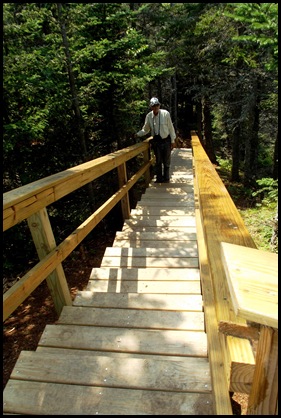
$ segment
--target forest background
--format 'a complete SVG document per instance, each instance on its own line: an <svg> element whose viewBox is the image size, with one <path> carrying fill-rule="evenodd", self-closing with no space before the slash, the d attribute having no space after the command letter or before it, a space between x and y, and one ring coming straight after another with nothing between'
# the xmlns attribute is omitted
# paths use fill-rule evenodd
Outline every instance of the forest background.
<svg viewBox="0 0 281 418"><path fill-rule="evenodd" d="M263 206L271 207L268 216L270 250L277 251L278 224L277 207L278 181L278 105L278 3L3 3L3 188L5 192L136 143L134 133L142 127L150 98L157 95L163 107L170 111L179 142L189 139L190 129L195 129L210 159L216 165L232 197L239 194L254 210ZM108 197L116 190L116 179L109 175L101 181L93 183L92 192L84 188L49 206L48 210L57 243L62 241ZM3 248L4 282L11 282L24 273L23 266L38 262L26 221L21 223L4 233ZM106 230L116 226L116 215L114 211L99 225Z"/></svg>

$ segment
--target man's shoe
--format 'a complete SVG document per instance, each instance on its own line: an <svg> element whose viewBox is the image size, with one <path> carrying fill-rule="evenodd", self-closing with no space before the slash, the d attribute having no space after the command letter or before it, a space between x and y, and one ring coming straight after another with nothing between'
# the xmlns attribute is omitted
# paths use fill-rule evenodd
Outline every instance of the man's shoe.
<svg viewBox="0 0 281 418"><path fill-rule="evenodd" d="M162 177L161 179L155 178L157 179L153 182L156 183L162 183L163 181Z"/></svg>

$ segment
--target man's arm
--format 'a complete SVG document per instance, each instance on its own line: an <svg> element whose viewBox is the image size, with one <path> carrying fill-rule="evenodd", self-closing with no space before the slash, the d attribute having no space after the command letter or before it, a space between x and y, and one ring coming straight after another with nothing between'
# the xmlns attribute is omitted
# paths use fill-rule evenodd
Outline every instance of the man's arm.
<svg viewBox="0 0 281 418"><path fill-rule="evenodd" d="M175 138L176 140L176 135L175 131L171 118L170 113L168 113L168 126L171 139L171 149L175 148L176 147Z"/></svg>
<svg viewBox="0 0 281 418"><path fill-rule="evenodd" d="M151 129L149 121L149 114L147 114L145 120L144 124L141 130L136 133L136 136L141 137L147 134L151 131Z"/></svg>

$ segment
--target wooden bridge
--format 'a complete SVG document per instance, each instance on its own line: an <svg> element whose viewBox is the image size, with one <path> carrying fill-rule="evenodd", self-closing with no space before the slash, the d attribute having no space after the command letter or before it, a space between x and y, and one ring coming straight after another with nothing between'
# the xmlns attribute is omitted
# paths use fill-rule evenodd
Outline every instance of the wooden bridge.
<svg viewBox="0 0 281 418"><path fill-rule="evenodd" d="M176 149L172 151L171 180L169 184L154 184L148 175L153 158L149 153L148 141L80 166L80 170L69 170L6 194L4 201L4 227L9 228L21 220L27 218L37 248L45 248L45 253L38 251L41 261L4 295L4 319L46 278L60 315L56 324L46 326L35 352L22 351L4 391L4 414L60 415L232 415L230 392L250 393L248 414L277 414L277 310L275 279L277 275L275 254L261 252L257 250L234 205L205 154L194 131L192 149ZM101 165L105 172L117 167L120 189L66 240L57 247L52 236L46 210L46 205L101 175ZM243 250L258 252L260 261L273 267L265 271L272 284L267 294L272 294L267 306L267 315L250 314L250 319L262 325L263 340L258 352L263 366L263 375L257 387L252 383L261 371L257 367L249 338L259 338L260 330L246 323L245 309L242 314L237 303L231 260L237 248ZM100 267L92 270L86 290L77 293L74 302L70 300L61 262L119 200L121 204L124 218L123 231L117 231L113 246L107 248ZM146 176L147 187L135 209L130 210L128 191L142 175ZM125 162L143 152L144 164L136 174L128 181ZM263 348L265 339L267 350Z"/></svg>

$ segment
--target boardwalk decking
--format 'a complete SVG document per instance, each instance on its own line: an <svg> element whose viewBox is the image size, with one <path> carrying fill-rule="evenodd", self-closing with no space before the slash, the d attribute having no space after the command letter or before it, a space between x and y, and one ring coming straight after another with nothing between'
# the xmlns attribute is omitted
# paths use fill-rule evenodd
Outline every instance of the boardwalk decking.
<svg viewBox="0 0 281 418"><path fill-rule="evenodd" d="M50 415L214 415L211 382L200 280L194 207L192 160L191 149L176 149L172 151L171 184L150 184L121 231L117 232L113 246L106 249L100 268L93 268L87 289L78 293L71 307L64 308L56 324L46 326L35 352L22 351L4 391L4 413Z"/></svg>

